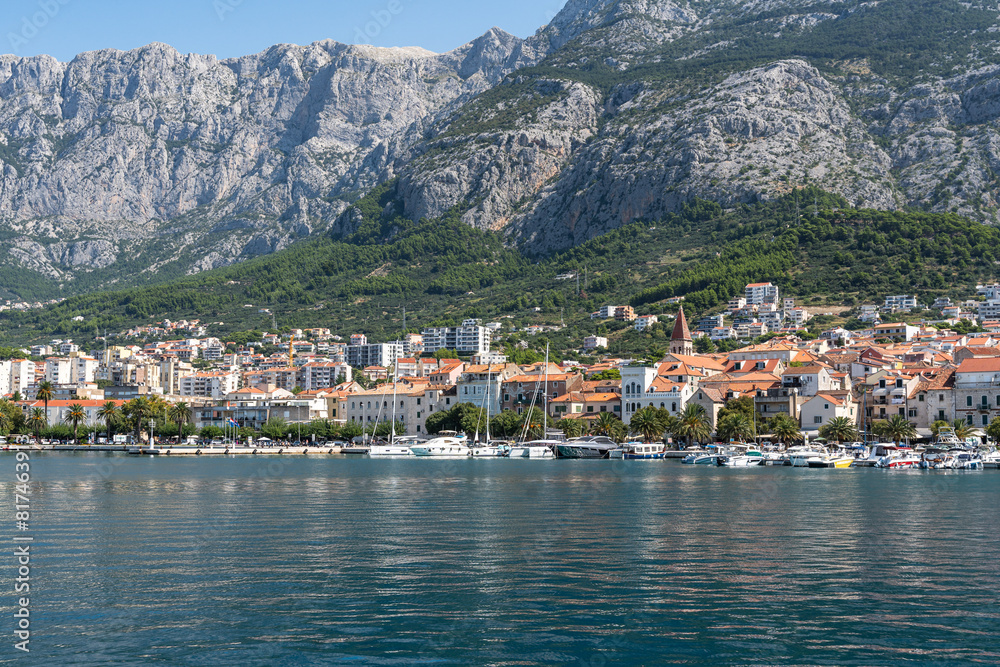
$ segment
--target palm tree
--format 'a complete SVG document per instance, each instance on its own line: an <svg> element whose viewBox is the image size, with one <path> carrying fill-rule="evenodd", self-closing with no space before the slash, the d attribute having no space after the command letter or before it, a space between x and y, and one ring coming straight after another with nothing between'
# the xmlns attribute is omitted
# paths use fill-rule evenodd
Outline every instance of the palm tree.
<svg viewBox="0 0 1000 667"><path fill-rule="evenodd" d="M141 429L144 421L150 413L150 405L148 400L141 395L123 404L122 412L128 420L130 425L134 429L135 439L137 443L140 439Z"/></svg>
<svg viewBox="0 0 1000 667"><path fill-rule="evenodd" d="M854 441L857 436L857 429L853 421L847 417L835 417L819 429L820 436L828 440L833 440L839 444L845 441Z"/></svg>
<svg viewBox="0 0 1000 667"><path fill-rule="evenodd" d="M720 440L747 440L753 438L755 434L752 420L746 415L738 413L730 413L719 420L716 431Z"/></svg>
<svg viewBox="0 0 1000 667"><path fill-rule="evenodd" d="M69 406L69 409L64 420L72 425L74 432L74 443L78 445L78 426L80 422L86 420L86 413L84 407L78 403L74 403Z"/></svg>
<svg viewBox="0 0 1000 667"><path fill-rule="evenodd" d="M905 439L915 437L917 432L914 426L901 415L894 415L886 421L878 421L873 426L873 431L878 435L890 438L897 444Z"/></svg>
<svg viewBox="0 0 1000 667"><path fill-rule="evenodd" d="M968 437L972 435L974 429L964 420L960 419L956 419L951 426L952 426L955 436L959 439L964 441Z"/></svg>
<svg viewBox="0 0 1000 667"><path fill-rule="evenodd" d="M700 405L692 403L687 405L681 418L677 433L680 437L686 437L689 447L695 439L700 440L707 438L711 433L711 428L704 408Z"/></svg>
<svg viewBox="0 0 1000 667"><path fill-rule="evenodd" d="M0 411L0 431L5 435L9 433L13 426L13 420L9 414L5 411Z"/></svg>
<svg viewBox="0 0 1000 667"><path fill-rule="evenodd" d="M656 439L662 439L665 429L661 419L655 409L647 407L638 411L632 416L629 426L632 433L640 434L643 438L644 442L651 442Z"/></svg>
<svg viewBox="0 0 1000 667"><path fill-rule="evenodd" d="M112 426L118 424L122 418L122 414L115 401L106 401L99 410L97 414L98 418L102 420L106 424L107 430L107 440L109 444L112 439Z"/></svg>
<svg viewBox="0 0 1000 667"><path fill-rule="evenodd" d="M614 434L612 432L615 427L616 423L621 423L620 419L612 413L608 412L604 412L599 414L598 418L593 421L592 430L595 435L604 435L610 437Z"/></svg>
<svg viewBox="0 0 1000 667"><path fill-rule="evenodd" d="M581 419L563 419L558 422L557 427L564 433L567 438L575 438L580 436L583 434L584 424Z"/></svg>
<svg viewBox="0 0 1000 667"><path fill-rule="evenodd" d="M48 407L49 401L53 399L54 395L53 385L48 381L43 381L38 386L36 394L36 400L40 400L44 401L45 415L46 424L47 423L48 413Z"/></svg>
<svg viewBox="0 0 1000 667"><path fill-rule="evenodd" d="M40 430L46 425L46 420L44 411L40 408L33 408L27 421L31 426L35 434L36 440L39 436Z"/></svg>
<svg viewBox="0 0 1000 667"><path fill-rule="evenodd" d="M786 415L778 415L770 421L769 427L772 433L778 441L787 446L788 443L798 440L802 438L799 422L795 419Z"/></svg>
<svg viewBox="0 0 1000 667"><path fill-rule="evenodd" d="M169 407L167 412L170 420L178 424L178 444L180 444L183 438L183 426L192 420L192 411L186 402L179 402Z"/></svg>

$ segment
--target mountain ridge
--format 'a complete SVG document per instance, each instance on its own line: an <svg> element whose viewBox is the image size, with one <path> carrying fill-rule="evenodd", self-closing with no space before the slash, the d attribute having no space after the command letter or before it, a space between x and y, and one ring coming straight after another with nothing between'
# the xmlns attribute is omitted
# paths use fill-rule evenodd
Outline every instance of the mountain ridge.
<svg viewBox="0 0 1000 667"><path fill-rule="evenodd" d="M316 42L308 46L278 45L249 56L220 60L153 44L133 51L96 50L63 64L49 58L0 56L0 234L9 250L0 256L0 290L34 296L155 282L235 263L324 234L351 234L358 218L351 204L379 184L399 178L401 213L414 221L456 211L465 224L500 233L510 243L535 256L563 250L631 222L661 218L699 197L729 206L773 198L798 187L818 185L863 207L957 212L984 222L998 222L1000 177L1000 65L997 10L980 2L877 0L737 2L733 0L570 0L548 25L524 40L495 28L449 53Z"/></svg>

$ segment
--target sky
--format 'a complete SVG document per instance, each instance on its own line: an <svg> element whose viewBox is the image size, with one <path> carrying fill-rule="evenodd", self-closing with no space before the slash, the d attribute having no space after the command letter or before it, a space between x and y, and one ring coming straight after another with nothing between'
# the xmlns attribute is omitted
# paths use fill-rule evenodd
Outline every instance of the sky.
<svg viewBox="0 0 1000 667"><path fill-rule="evenodd" d="M167 43L183 53L213 54L225 58L257 53L277 43L307 44L324 39L381 46L419 46L435 52L448 51L474 39L495 26L524 38L549 21L563 6L566 0L506 0L497 3L478 0L35 0L3 0L4 10L0 16L0 53L11 53L22 57L47 54L67 62L80 52L109 48L127 50L155 42Z"/></svg>

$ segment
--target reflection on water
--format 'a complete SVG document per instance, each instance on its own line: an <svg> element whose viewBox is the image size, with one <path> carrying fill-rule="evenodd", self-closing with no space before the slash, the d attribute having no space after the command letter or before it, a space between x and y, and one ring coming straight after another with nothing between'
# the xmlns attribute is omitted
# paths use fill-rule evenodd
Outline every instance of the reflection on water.
<svg viewBox="0 0 1000 667"><path fill-rule="evenodd" d="M364 460L116 460L112 469L105 458L37 455L33 468L36 541L33 654L24 664L457 664L657 664L836 665L1000 663L998 611L997 473L927 473L866 470L714 469L659 462Z"/></svg>

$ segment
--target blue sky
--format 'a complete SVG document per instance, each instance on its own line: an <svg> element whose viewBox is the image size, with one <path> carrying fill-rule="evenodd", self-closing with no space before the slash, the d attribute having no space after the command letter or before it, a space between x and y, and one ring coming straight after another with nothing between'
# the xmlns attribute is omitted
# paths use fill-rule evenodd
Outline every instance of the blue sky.
<svg viewBox="0 0 1000 667"><path fill-rule="evenodd" d="M223 58L255 53L277 43L307 44L324 38L349 43L370 43L382 46L419 46L438 52L450 50L497 26L522 38L531 34L559 11L566 0L506 0L496 3L473 0L201 0L4 0L4 10L0 16L0 52L26 56L48 54L66 62L78 53L101 48L130 49L156 41L168 43L180 51L213 54Z"/></svg>

